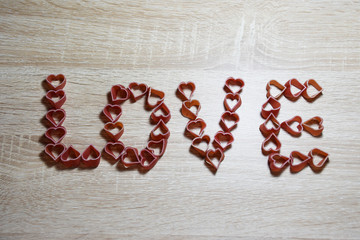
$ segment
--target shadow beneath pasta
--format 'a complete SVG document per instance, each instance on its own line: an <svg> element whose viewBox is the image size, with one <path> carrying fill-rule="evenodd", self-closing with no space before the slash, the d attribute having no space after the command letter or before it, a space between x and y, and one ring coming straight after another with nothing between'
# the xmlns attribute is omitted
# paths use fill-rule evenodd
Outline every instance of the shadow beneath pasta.
<svg viewBox="0 0 360 240"><path fill-rule="evenodd" d="M204 157L200 156L202 155L200 154L190 146L189 148L189 152L193 154L195 156L201 160L204 160Z"/></svg>
<svg viewBox="0 0 360 240"><path fill-rule="evenodd" d="M117 162L116 169L121 172L128 171L138 171L139 173L144 175L144 174L148 173L151 169L147 170L141 167L141 166L139 167L138 165L131 167L126 168L121 162L121 160L120 160Z"/></svg>
<svg viewBox="0 0 360 240"><path fill-rule="evenodd" d="M104 148L101 153L102 158L109 163L111 164L109 165L113 165L116 164L119 160L120 159L115 159L110 155L107 153L106 152Z"/></svg>
<svg viewBox="0 0 360 240"><path fill-rule="evenodd" d="M100 132L100 136L106 140L106 142L113 142L113 141L108 135L104 129L103 128Z"/></svg>
<svg viewBox="0 0 360 240"><path fill-rule="evenodd" d="M109 122L109 121L103 112L102 110L99 114L99 119L105 124Z"/></svg>
<svg viewBox="0 0 360 240"><path fill-rule="evenodd" d="M189 152L195 156L199 159L204 161L204 164L213 175L216 175L217 171L217 169L215 169L205 162L204 157L195 150L190 146L189 148ZM184 135L186 136L185 132Z"/></svg>
<svg viewBox="0 0 360 240"><path fill-rule="evenodd" d="M50 104L45 96L43 96L41 100L41 103L45 106L47 110L50 110L52 108L51 104Z"/></svg>
<svg viewBox="0 0 360 240"><path fill-rule="evenodd" d="M303 169L301 171L295 172L297 171L292 171L290 170L291 175L295 175L300 173L300 172L305 170L308 169L309 171L313 171L313 173L318 174L320 174L325 168L329 163L330 161L329 159L323 166L321 169L317 170L313 169L309 166L307 166ZM284 171L286 169L283 169L283 170L277 173L274 173L270 171L271 175L274 177L280 177L280 176Z"/></svg>
<svg viewBox="0 0 360 240"><path fill-rule="evenodd" d="M322 168L318 170L316 170L312 169L312 171L316 174L320 174L323 170L324 172L324 170L329 163L330 163L330 159L328 159L324 164Z"/></svg>
<svg viewBox="0 0 360 240"><path fill-rule="evenodd" d="M101 153L102 154L102 158L106 161L111 165L113 166L116 165L116 169L121 172L126 171L136 171L136 170L141 174L145 174L151 170L146 170L141 167L137 166L135 166L127 168L121 163L121 158L120 160L121 155L121 153L117 159L114 159L114 157L110 155L103 149Z"/></svg>
<svg viewBox="0 0 360 240"><path fill-rule="evenodd" d="M283 171L276 173L270 172L272 177L280 177L283 172ZM295 174L297 173L293 173L291 174Z"/></svg>
<svg viewBox="0 0 360 240"><path fill-rule="evenodd" d="M56 165L57 163L53 161L54 160L50 158L45 152L45 150L41 151L39 155L40 159L44 162L47 167L50 168Z"/></svg>
<svg viewBox="0 0 360 240"><path fill-rule="evenodd" d="M41 137L40 135L39 141L42 145L46 146L48 144L53 143L45 136L45 132Z"/></svg>
<svg viewBox="0 0 360 240"><path fill-rule="evenodd" d="M56 161L55 163L45 152L45 150L42 150L39 154L39 158L44 162L47 167L52 167L56 165ZM38 141L45 147L47 144L51 143L50 140L45 137L45 134L44 134L40 136ZM46 129L52 126L50 124L49 122L44 115L39 121L41 125L43 125ZM46 109L50 109L52 107L51 106L48 102L45 96L43 96L40 101L46 108ZM41 85L45 91L45 93L49 90L45 79L42 80Z"/></svg>
<svg viewBox="0 0 360 240"><path fill-rule="evenodd" d="M55 167L56 170L67 170L67 171L75 169L76 168L65 168L60 162L56 162L45 153L45 150L43 150L39 155L40 159L44 162L47 167L50 168Z"/></svg>
<svg viewBox="0 0 360 240"><path fill-rule="evenodd" d="M215 169L208 164L204 161L204 164L213 175L216 175L217 171L217 169Z"/></svg>
<svg viewBox="0 0 360 240"><path fill-rule="evenodd" d="M112 96L110 91L109 91L106 96L109 104L110 103L112 102Z"/></svg>
<svg viewBox="0 0 360 240"><path fill-rule="evenodd" d="M42 88L44 89L45 93L51 90L48 85L46 79L43 79L43 81L41 83Z"/></svg>
<svg viewBox="0 0 360 240"><path fill-rule="evenodd" d="M52 127L52 126L48 120L47 120L45 115L40 119L40 123L47 129L51 127Z"/></svg>

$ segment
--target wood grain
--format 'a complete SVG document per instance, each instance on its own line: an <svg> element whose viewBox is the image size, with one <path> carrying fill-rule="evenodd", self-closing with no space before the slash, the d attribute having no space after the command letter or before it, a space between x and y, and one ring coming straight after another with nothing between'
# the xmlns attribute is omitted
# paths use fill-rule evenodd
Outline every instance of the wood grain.
<svg viewBox="0 0 360 240"><path fill-rule="evenodd" d="M359 109L360 39L360 1L166 1L36 1L0 1L0 133L0 239L120 239L236 239L356 239L360 238L360 128L358 124ZM106 142L99 133L104 126L98 116L107 102L106 96L113 84L127 84L133 81L143 82L166 93L166 103L173 114L169 125L171 135L166 153L153 170L144 175L136 171L121 171L104 159L96 170L61 170L43 161L41 138L46 129L42 120L46 110L42 99L45 94L42 82L50 73L64 73L69 81L65 89L68 99L64 106L67 116L65 123L68 133L64 141L82 151L91 143L101 150ZM316 146L330 153L330 162L322 173L316 175L308 168L295 175L286 171L279 177L272 177L260 148L263 138L257 127L263 122L259 114L262 103L266 100L265 84L273 78L283 83L294 76L302 82L313 77L324 87L324 95L311 104L302 99L294 103L281 98L280 122L299 114L304 120L316 115L324 117L325 130L322 138L314 138L304 132L300 138L293 138L285 133L279 133L284 155L295 149L305 152ZM238 112L241 120L234 133L235 141L216 175L212 174L201 161L189 153L190 142L183 134L186 121L180 114L181 101L174 94L180 81L194 81L197 87L194 97L200 100L202 107L200 115L208 124L207 133L213 136L219 129L218 121L223 110L224 82L228 76L243 77L246 85L242 94L243 103ZM122 138L127 145L144 146L151 128L148 122L149 116L140 103L126 104L121 119L125 126L125 132Z"/></svg>

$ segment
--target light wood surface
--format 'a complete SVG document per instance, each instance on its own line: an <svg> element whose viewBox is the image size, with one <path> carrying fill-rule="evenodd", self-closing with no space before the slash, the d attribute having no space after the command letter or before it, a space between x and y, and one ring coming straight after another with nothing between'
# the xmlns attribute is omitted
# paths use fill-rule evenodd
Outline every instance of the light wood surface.
<svg viewBox="0 0 360 240"><path fill-rule="evenodd" d="M0 123L0 208L0 238L7 239L203 239L232 239L239 238L262 239L360 239L360 129L359 125L360 25L360 1L81 1L0 1ZM106 96L113 84L126 85L132 81L143 82L166 93L166 103L173 114L169 125L171 135L166 153L153 170L145 174L135 171L120 171L103 158L97 170L60 170L44 162L41 157L44 147L40 140L46 129L41 120L47 111L41 100L46 93L41 82L51 73L64 73L69 81L65 89L68 99L64 106L68 116L65 123L68 133L64 141L82 152L90 143L102 150L106 142L99 134L104 125L98 117L107 101ZM330 153L330 162L321 174L314 174L309 167L297 174L291 174L288 169L279 177L272 176L260 148L263 138L258 128L263 121L259 114L261 106L265 101L265 85L272 78L284 83L291 78L298 78L301 82L314 77L324 88L324 95L311 105L302 99L292 104L283 97L280 122L297 114L306 119L318 115L323 117L325 129L322 138L314 138L304 132L299 139L282 132L280 138L284 155L295 149L306 153L315 146ZM235 141L216 175L212 174L199 159L188 152L191 141L183 136L186 120L179 112L181 103L174 93L180 81L194 81L197 87L194 97L202 103L200 115L208 124L207 133L212 136L219 129L218 120L223 111L224 81L230 76L243 78L246 85L241 95L243 103L238 111L241 120L234 133ZM141 103L124 105L124 112L121 119L125 126L123 140L127 145L144 146L151 128L148 123L149 113L143 110Z"/></svg>

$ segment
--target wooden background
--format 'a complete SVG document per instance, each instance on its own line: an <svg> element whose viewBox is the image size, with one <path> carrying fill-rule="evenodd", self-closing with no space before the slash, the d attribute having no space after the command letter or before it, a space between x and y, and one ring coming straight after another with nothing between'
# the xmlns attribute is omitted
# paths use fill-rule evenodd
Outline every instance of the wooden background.
<svg viewBox="0 0 360 240"><path fill-rule="evenodd" d="M0 122L0 191L0 239L62 239L66 238L89 239L143 239L231 239L235 238L268 239L360 239L360 129L359 125L360 25L360 1L112 1L78 1L32 0L14 1L0 1ZM96 170L61 170L43 161L41 137L47 128L41 123L47 109L41 101L45 93L41 82L51 73L63 73L69 79L65 89L68 99L64 106L68 116L65 123L68 133L64 141L81 151L90 143L101 149L106 143L99 133L103 127L99 115L107 101L106 96L113 84L127 84L133 81L142 82L166 92L166 103L173 114L168 126L172 132L166 153L153 170L144 175L136 171L121 171L103 159ZM259 114L262 103L266 101L265 84L273 78L283 83L294 76L302 82L314 77L324 88L324 95L311 105L302 99L292 104L283 97L280 122L297 114L306 119L318 115L324 118L325 129L322 138L314 138L304 132L300 138L293 138L283 132L279 134L284 155L295 149L306 153L314 146L330 153L330 162L321 174L314 174L309 167L297 174L291 174L288 169L279 177L273 177L269 171L266 157L261 154L260 146L263 138L258 128L263 121ZM194 81L198 87L194 97L202 102L201 116L208 124L207 133L213 135L219 129L218 122L222 111L223 83L230 76L243 78L246 84L242 96L243 104L238 111L241 120L234 134L236 140L215 176L204 166L203 162L189 153L190 142L183 134L186 121L179 112L181 103L174 93L180 81ZM145 145L151 127L148 123L149 114L139 104L125 104L122 119L126 129L122 138L125 143L141 147Z"/></svg>

